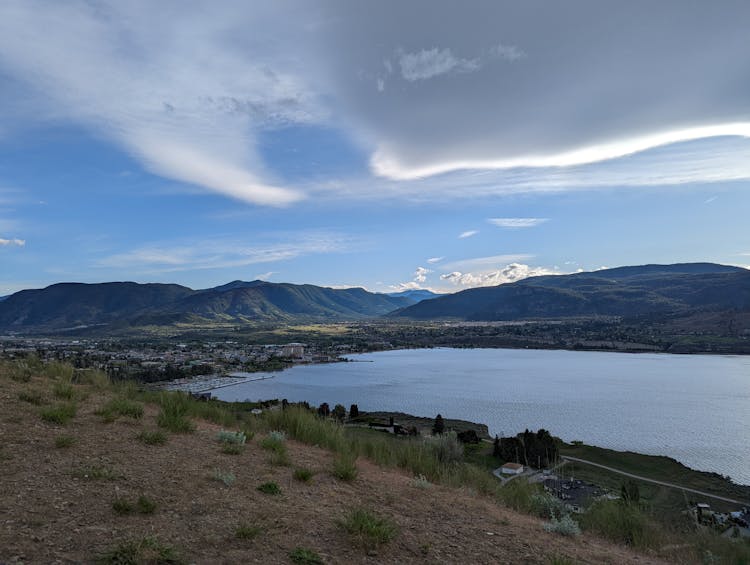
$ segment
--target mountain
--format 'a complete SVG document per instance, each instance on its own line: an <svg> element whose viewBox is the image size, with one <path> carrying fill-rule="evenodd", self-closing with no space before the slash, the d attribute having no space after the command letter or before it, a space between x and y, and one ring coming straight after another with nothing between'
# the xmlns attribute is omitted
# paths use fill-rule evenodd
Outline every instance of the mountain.
<svg viewBox="0 0 750 565"><path fill-rule="evenodd" d="M235 281L225 285L198 291L179 285L118 282L97 284L61 283L43 289L21 291L0 302L0 330L24 332L31 331L56 331L83 327L118 324L141 325L168 325L183 321L199 322L226 321L242 323L256 321L275 322L299 320L344 320L379 316L412 304L408 299L367 292L362 288L334 289L315 286L257 281L247 282Z"/></svg>
<svg viewBox="0 0 750 565"><path fill-rule="evenodd" d="M476 288L418 303L391 314L392 318L433 319L449 318L476 321L483 321L602 316L643 317L688 315L697 312L717 312L731 310L750 311L750 271L742 268L705 263L624 267L566 275L534 277L493 287Z"/></svg>
<svg viewBox="0 0 750 565"><path fill-rule="evenodd" d="M7 296L0 296L0 302L1 302L9 297Z"/></svg>
<svg viewBox="0 0 750 565"><path fill-rule="evenodd" d="M438 294L428 290L422 289L415 289L413 290L408 290L399 292L387 293L387 296L399 298L404 298L410 301L411 304L415 304L423 300L427 300L442 296L441 294Z"/></svg>

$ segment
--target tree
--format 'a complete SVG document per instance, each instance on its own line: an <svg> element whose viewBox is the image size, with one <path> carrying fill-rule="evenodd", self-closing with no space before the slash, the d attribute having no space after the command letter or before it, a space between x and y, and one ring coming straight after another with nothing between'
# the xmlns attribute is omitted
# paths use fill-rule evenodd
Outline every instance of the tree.
<svg viewBox="0 0 750 565"><path fill-rule="evenodd" d="M318 414L323 417L328 417L330 414L330 409L328 403L323 402L319 407L318 410Z"/></svg>
<svg viewBox="0 0 750 565"><path fill-rule="evenodd" d="M358 405L353 403L350 407L349 415L350 419L357 418L359 415Z"/></svg>
<svg viewBox="0 0 750 565"><path fill-rule="evenodd" d="M443 419L441 415L442 414L438 414L435 419L434 424L432 430L433 435L440 435L444 433L445 427Z"/></svg>
<svg viewBox="0 0 750 565"><path fill-rule="evenodd" d="M340 404L336 404L334 408L332 413L334 417L340 421L344 420L346 416L346 410L344 406Z"/></svg>

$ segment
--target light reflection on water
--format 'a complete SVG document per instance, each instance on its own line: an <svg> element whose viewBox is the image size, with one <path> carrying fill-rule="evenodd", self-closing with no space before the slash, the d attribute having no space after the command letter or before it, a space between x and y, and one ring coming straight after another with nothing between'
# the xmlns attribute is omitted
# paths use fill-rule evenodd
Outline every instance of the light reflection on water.
<svg viewBox="0 0 750 565"><path fill-rule="evenodd" d="M213 391L216 396L225 400L286 398L290 401L307 401L313 404L358 404L361 410L401 411L420 416L459 418L487 424L492 434L514 434L526 428L546 428L562 438L620 450L671 456L693 468L727 474L737 482L750 485L750 357L735 356L643 354L495 349L440 349L393 351L349 356L363 362L300 366L276 374L274 379L245 383Z"/></svg>

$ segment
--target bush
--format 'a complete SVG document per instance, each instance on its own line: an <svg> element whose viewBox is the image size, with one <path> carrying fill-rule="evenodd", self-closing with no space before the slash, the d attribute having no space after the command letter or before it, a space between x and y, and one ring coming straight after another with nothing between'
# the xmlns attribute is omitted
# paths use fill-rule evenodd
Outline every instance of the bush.
<svg viewBox="0 0 750 565"><path fill-rule="evenodd" d="M581 531L578 524L570 515L566 514L559 519L552 515L551 521L544 525L544 529L549 532L553 532L558 533L564 536L575 536L580 535Z"/></svg>
<svg viewBox="0 0 750 565"><path fill-rule="evenodd" d="M231 431L223 430L217 433L217 437L218 441L225 444L245 445L247 439L245 433L241 431Z"/></svg>
<svg viewBox="0 0 750 565"><path fill-rule="evenodd" d="M660 543L661 535L661 529L649 519L647 515L638 506L631 504L624 504L619 501L602 500L595 503L580 518L582 529L593 532L616 542L640 548L655 547Z"/></svg>
<svg viewBox="0 0 750 565"><path fill-rule="evenodd" d="M142 442L147 445L161 445L167 442L167 436L163 431L159 430L143 430L135 437Z"/></svg>
<svg viewBox="0 0 750 565"><path fill-rule="evenodd" d="M280 466L290 466L291 462L287 451L284 446L284 449L279 451L273 451L268 461L273 465Z"/></svg>
<svg viewBox="0 0 750 565"><path fill-rule="evenodd" d="M49 423L64 425L68 423L71 419L75 417L77 410L75 403L66 403L43 409L40 414L42 420Z"/></svg>
<svg viewBox="0 0 750 565"><path fill-rule="evenodd" d="M293 478L298 481L307 483L311 480L314 475L313 471L305 468L296 468L293 474Z"/></svg>
<svg viewBox="0 0 750 565"><path fill-rule="evenodd" d="M275 431L271 431L261 440L260 444L262 448L270 451L281 452L286 450L285 439L283 432Z"/></svg>
<svg viewBox="0 0 750 565"><path fill-rule="evenodd" d="M222 445L221 452L225 454L238 455L242 454L244 446L239 444L225 443Z"/></svg>
<svg viewBox="0 0 750 565"><path fill-rule="evenodd" d="M432 483L422 474L421 474L411 479L411 484L414 486L421 489L428 489L432 487Z"/></svg>
<svg viewBox="0 0 750 565"><path fill-rule="evenodd" d="M281 490L277 483L273 482L267 482L258 486L257 490L265 494L274 495L281 494Z"/></svg>
<svg viewBox="0 0 750 565"><path fill-rule="evenodd" d="M320 556L315 552L311 550L299 547L296 547L289 555L291 561L298 565L323 565L324 562Z"/></svg>
<svg viewBox="0 0 750 565"><path fill-rule="evenodd" d="M74 400L76 395L75 388L70 383L62 382L58 382L53 385L53 394L56 398L64 400Z"/></svg>
<svg viewBox="0 0 750 565"><path fill-rule="evenodd" d="M30 390L21 391L18 395L19 400L35 405L40 405L44 404L44 397L42 392L38 390L32 389L28 389Z"/></svg>
<svg viewBox="0 0 750 565"><path fill-rule="evenodd" d="M554 518L556 516L562 516L567 513L564 503L559 499L545 492L539 492L531 495L531 508L533 513L541 518L550 519Z"/></svg>
<svg viewBox="0 0 750 565"><path fill-rule="evenodd" d="M397 526L389 519L380 517L366 509L360 508L355 508L346 513L339 523L359 544L368 549L372 548L389 541L394 538L397 532Z"/></svg>
<svg viewBox="0 0 750 565"><path fill-rule="evenodd" d="M120 515L125 515L130 514L134 512L134 506L130 502L122 498L118 498L113 502L112 507L115 512Z"/></svg>
<svg viewBox="0 0 750 565"><path fill-rule="evenodd" d="M332 474L337 478L344 481L353 481L358 476L358 470L356 466L356 456L348 454L339 454L334 458L333 465Z"/></svg>
<svg viewBox="0 0 750 565"><path fill-rule="evenodd" d="M114 398L109 401L99 410L96 413L104 418L104 421L111 422L121 416L136 419L141 419L143 415L144 409L142 404L125 398Z"/></svg>

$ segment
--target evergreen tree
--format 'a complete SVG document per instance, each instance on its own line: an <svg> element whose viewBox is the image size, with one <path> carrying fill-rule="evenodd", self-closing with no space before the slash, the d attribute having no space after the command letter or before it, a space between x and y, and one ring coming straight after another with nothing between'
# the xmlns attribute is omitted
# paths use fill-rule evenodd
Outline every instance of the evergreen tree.
<svg viewBox="0 0 750 565"><path fill-rule="evenodd" d="M444 421L442 417L439 413L435 419L434 424L432 430L433 435L440 435L444 433L445 429Z"/></svg>

